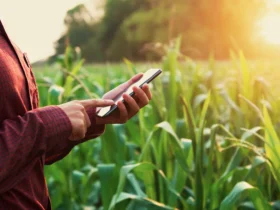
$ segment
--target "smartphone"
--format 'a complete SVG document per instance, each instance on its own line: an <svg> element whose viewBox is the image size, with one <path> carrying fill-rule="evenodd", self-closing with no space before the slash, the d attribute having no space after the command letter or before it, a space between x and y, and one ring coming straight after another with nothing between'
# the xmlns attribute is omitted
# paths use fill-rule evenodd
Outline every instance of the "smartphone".
<svg viewBox="0 0 280 210"><path fill-rule="evenodd" d="M159 75L163 72L162 71L161 69L151 69L144 73L144 74L140 80L133 84L124 91L117 97L114 99L113 99L115 103L114 105L105 107L102 108L98 111L97 116L102 117L106 117L112 113L113 111L117 109L117 105L118 101L123 101L124 103L124 100L122 96L125 93L129 94L131 96L135 95L132 89L133 86L137 86L141 88L144 84L148 84L149 83Z"/></svg>

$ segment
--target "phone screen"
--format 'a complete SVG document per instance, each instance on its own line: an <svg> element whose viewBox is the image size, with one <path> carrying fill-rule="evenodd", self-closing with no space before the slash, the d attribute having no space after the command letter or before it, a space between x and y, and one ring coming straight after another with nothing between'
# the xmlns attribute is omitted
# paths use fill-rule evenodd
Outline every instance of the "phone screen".
<svg viewBox="0 0 280 210"><path fill-rule="evenodd" d="M120 94L120 96L114 99L115 103L116 103L115 105L101 108L97 115L101 117L103 117L108 116L111 112L117 108L117 105L116 105L118 101L123 101L123 99L122 95L125 93L129 94L129 95L133 96L134 93L132 89L134 87L132 86L137 86L141 88L143 85L150 82L162 72L162 70L158 69L151 69L144 73L144 74L140 80L133 84Z"/></svg>

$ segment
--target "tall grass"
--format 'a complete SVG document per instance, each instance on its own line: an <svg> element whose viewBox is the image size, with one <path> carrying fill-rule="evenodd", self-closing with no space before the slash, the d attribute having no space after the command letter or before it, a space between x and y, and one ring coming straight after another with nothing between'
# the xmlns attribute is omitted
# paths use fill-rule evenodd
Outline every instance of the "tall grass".
<svg viewBox="0 0 280 210"><path fill-rule="evenodd" d="M280 182L279 165L279 104L277 98L273 97L265 79L253 76L256 69L250 69L250 64L242 53L231 52L233 62L227 64L224 72L219 71L213 55L209 60L208 65L202 65L180 55L180 39L168 47L162 63L163 75L154 81L152 88L154 97L150 105L141 110L139 114L124 125L107 125L105 134L94 140L75 147L65 159L45 169L47 180L54 209L140 209L192 209L196 210L207 209L278 209L280 201L279 186ZM68 49L60 61L59 71L53 78L41 77L38 81L42 105L56 104L77 98L101 97L105 92L127 80L131 75L140 70L138 66L125 59L125 65L116 66L104 65L101 73L83 67L83 61L72 49ZM159 63L153 66L149 67L158 67Z"/></svg>

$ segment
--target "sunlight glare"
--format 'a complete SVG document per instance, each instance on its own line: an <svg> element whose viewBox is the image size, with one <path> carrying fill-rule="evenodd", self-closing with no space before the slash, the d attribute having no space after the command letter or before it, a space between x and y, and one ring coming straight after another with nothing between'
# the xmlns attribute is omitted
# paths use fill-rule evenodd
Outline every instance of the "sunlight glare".
<svg viewBox="0 0 280 210"><path fill-rule="evenodd" d="M280 4L280 0L274 0L272 1L276 4Z"/></svg>
<svg viewBox="0 0 280 210"><path fill-rule="evenodd" d="M280 4L280 0L267 0L268 7L269 6L275 6L276 4L276 6Z"/></svg>
<svg viewBox="0 0 280 210"><path fill-rule="evenodd" d="M272 44L279 45L280 45L280 14L270 14L266 16L260 21L260 28L262 37L268 42Z"/></svg>

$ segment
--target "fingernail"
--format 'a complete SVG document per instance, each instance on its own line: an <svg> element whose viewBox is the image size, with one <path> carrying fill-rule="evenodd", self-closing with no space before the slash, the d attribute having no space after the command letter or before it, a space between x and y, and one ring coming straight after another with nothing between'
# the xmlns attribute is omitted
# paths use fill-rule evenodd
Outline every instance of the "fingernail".
<svg viewBox="0 0 280 210"><path fill-rule="evenodd" d="M126 94L123 94L123 98L128 98L128 94L124 93Z"/></svg>

